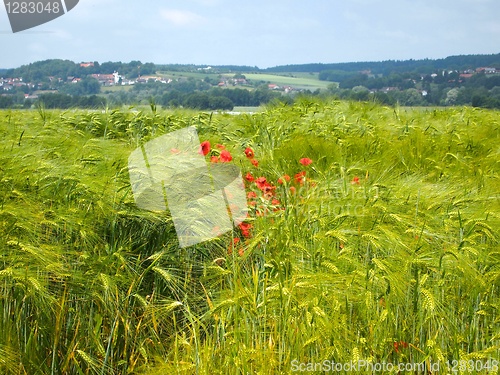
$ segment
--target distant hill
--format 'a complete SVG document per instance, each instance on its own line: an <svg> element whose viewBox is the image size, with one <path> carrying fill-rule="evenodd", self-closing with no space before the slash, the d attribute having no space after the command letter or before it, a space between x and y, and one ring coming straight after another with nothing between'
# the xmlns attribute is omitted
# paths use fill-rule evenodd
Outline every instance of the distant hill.
<svg viewBox="0 0 500 375"><path fill-rule="evenodd" d="M462 70L473 69L478 67L489 66L500 68L500 53L489 55L468 55L450 56L442 59L400 60L391 60L375 62L357 62L335 63L328 64L318 63L291 65L283 65L265 69L268 72L278 73L295 72L309 72L316 73L324 71L331 70L350 72L356 72L369 70L374 74L382 74L386 75L391 73L414 72L425 73L429 74L437 70Z"/></svg>
<svg viewBox="0 0 500 375"><path fill-rule="evenodd" d="M78 63L67 60L54 59L36 62L13 69L0 69L0 75L11 77L21 76L27 80L36 80L48 76L66 77L71 76L83 76L94 73L108 74L118 71L123 75L134 77L141 75L153 74L157 71L204 71L208 73L238 72L271 73L319 73L327 71L353 72L369 71L373 74L388 75L392 73L403 73L410 72L426 74L430 74L438 70L461 70L474 69L480 67L494 67L500 70L500 53L488 55L468 55L450 56L442 59L396 60L361 62L327 63L316 63L284 65L261 69L255 66L223 65L166 64L142 63L138 61L133 61L128 63L116 62L95 63L91 68L83 67Z"/></svg>
<svg viewBox="0 0 500 375"><path fill-rule="evenodd" d="M321 63L286 65L263 69L253 66L143 63L139 61L121 62L75 62L68 60L54 59L34 62L14 69L0 69L0 90L4 107L30 105L26 97L35 97L41 92L51 91L57 92L54 107L66 105L64 101L71 97L101 95L113 105L128 105L153 97L155 102L166 107L183 106L193 108L228 108L232 106L258 106L275 99L292 100L297 93L305 92L314 95L324 93L334 95L341 99L364 101L373 100L389 105L399 104L405 106L428 106L470 105L487 108L500 108L500 58L500 54L450 56L442 59L394 60L365 62ZM116 83L114 73L120 74Z"/></svg>

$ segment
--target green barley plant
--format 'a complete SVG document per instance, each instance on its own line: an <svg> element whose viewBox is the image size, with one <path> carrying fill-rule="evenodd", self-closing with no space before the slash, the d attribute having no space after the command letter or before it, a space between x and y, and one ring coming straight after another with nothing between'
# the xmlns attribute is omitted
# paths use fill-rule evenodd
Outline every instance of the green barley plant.
<svg viewBox="0 0 500 375"><path fill-rule="evenodd" d="M0 374L289 374L300 364L317 364L311 373L324 373L323 361L339 363L422 363L430 374L431 364L456 365L456 373L497 373L500 354L500 112L466 107L419 111L365 103L303 98L290 105L275 103L254 114L233 115L161 110L151 101L149 110L59 111L0 111ZM196 126L201 139L212 144L211 156L220 161L221 144L244 173L251 211L246 225L205 243L180 249L169 212L146 212L135 206L126 165L130 152L153 138L189 126ZM373 373L365 368L356 373Z"/></svg>

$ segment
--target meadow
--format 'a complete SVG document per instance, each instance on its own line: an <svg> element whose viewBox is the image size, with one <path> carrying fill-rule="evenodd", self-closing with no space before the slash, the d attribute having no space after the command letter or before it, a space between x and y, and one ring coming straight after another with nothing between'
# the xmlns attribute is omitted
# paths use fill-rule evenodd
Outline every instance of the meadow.
<svg viewBox="0 0 500 375"><path fill-rule="evenodd" d="M500 112L464 107L413 111L367 103L300 98L292 105L274 104L257 113L234 115L157 109L84 111L29 110L0 111L0 374L287 374L304 368L309 373L324 373L323 360L338 363L419 363L428 368L424 373L497 374L500 354ZM130 153L153 138L189 126L195 126L202 141L210 141L206 163L227 161L242 169L251 212L246 222L214 240L180 249L169 212L139 210L132 196L127 164ZM440 363L440 371L429 371L434 363ZM366 367L353 373L374 373ZM398 373L396 368L376 373Z"/></svg>
<svg viewBox="0 0 500 375"><path fill-rule="evenodd" d="M295 89L309 90L311 91L327 89L333 82L324 81L320 81L317 74L302 73L280 74L251 73L250 73L244 73L245 77L252 82L268 82L271 84L276 84L280 86L289 86Z"/></svg>
<svg viewBox="0 0 500 375"><path fill-rule="evenodd" d="M257 86L260 82L279 85L280 86L289 86L295 89L308 90L314 91L317 90L325 90L333 82L323 81L319 81L319 73L283 73L279 74L267 73L244 72L242 73L250 82L250 84ZM198 80L202 80L208 77L215 79L220 75L212 72L186 72L162 71L158 74L167 79L174 79L172 80L194 78ZM234 77L235 73L222 73L219 77L229 80Z"/></svg>

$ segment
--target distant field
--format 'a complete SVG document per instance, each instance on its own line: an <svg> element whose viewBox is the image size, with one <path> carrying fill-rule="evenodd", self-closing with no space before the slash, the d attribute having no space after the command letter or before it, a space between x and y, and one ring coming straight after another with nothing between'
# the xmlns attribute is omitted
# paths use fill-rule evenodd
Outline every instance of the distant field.
<svg viewBox="0 0 500 375"><path fill-rule="evenodd" d="M101 91L102 93L111 92L124 91L128 91L132 89L133 87L133 85L122 85L120 86L110 86L102 87Z"/></svg>
<svg viewBox="0 0 500 375"><path fill-rule="evenodd" d="M289 86L300 89L307 89L311 90L322 89L326 89L331 82L319 81L317 73L298 73L276 74L246 73L241 73L249 80L256 84L261 81L265 83L274 84L281 86ZM162 71L157 74L165 78L175 79L184 78L193 78L202 80L206 77L216 77L219 75L208 72L186 72L166 71ZM232 78L235 73L224 73L219 76L226 78Z"/></svg>
<svg viewBox="0 0 500 375"><path fill-rule="evenodd" d="M244 74L247 79L254 81L262 81L283 86L291 86L295 88L314 90L319 89L326 89L331 82L321 81L318 78L317 74L305 74L301 73L299 74L291 73L287 75L264 74L256 73L247 73L249 74Z"/></svg>
<svg viewBox="0 0 500 375"><path fill-rule="evenodd" d="M207 71L195 72L171 71L160 71L155 74L157 75L166 78L174 79L183 78L193 78L203 80L205 77L210 76L216 76L212 73L206 72Z"/></svg>

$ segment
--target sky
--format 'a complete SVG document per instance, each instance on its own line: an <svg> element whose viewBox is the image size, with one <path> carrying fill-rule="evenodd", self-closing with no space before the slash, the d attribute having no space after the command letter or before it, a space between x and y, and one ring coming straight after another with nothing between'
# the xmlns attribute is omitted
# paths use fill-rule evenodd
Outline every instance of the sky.
<svg viewBox="0 0 500 375"><path fill-rule="evenodd" d="M75 62L94 61L102 62L115 61L129 62L135 60L160 64L233 65L257 66L261 68L291 64L421 59L428 58L434 59L457 55L500 53L500 6L497 0L234 0L80 0L77 6L63 16L34 28L16 33L12 32L5 7L0 7L0 68L13 68L37 61L56 58L71 60Z"/></svg>

